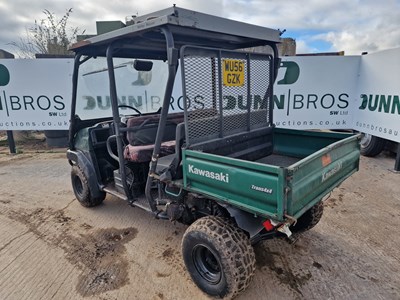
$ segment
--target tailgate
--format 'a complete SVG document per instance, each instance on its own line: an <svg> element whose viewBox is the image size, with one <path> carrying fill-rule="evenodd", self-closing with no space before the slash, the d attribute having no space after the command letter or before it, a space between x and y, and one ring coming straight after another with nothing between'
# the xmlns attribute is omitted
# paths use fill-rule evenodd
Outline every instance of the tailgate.
<svg viewBox="0 0 400 300"><path fill-rule="evenodd" d="M183 150L184 185L186 189L205 195L207 195L211 198L231 204L244 210L256 214L260 214L277 219L283 219L284 177L285 170L282 168L225 157L197 151Z"/></svg>
<svg viewBox="0 0 400 300"><path fill-rule="evenodd" d="M354 135L329 145L288 167L288 180L287 184L289 188L287 196L287 213L297 218L331 191L352 174L358 170L360 153L359 150L359 135Z"/></svg>

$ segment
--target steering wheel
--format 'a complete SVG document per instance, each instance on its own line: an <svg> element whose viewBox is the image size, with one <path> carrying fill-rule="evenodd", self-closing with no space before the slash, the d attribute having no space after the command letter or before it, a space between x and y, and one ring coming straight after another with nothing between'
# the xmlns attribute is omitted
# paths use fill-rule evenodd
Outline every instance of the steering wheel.
<svg viewBox="0 0 400 300"><path fill-rule="evenodd" d="M139 116L141 116L141 112L136 108L132 106L123 104L119 105L118 104L118 108L128 108L133 110L138 113Z"/></svg>

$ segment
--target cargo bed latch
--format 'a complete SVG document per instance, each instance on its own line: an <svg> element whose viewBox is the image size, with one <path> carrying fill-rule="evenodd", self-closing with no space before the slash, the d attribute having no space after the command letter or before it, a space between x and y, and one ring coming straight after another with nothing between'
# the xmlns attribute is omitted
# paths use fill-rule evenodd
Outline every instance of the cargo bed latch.
<svg viewBox="0 0 400 300"><path fill-rule="evenodd" d="M289 238L292 236L292 233L289 228L290 227L292 223L290 222L286 222L277 227L276 228L276 230L284 234ZM270 220L271 223L274 227L277 226L280 224L277 222L272 221L274 220Z"/></svg>
<svg viewBox="0 0 400 300"><path fill-rule="evenodd" d="M285 223L283 224L277 228L277 232L278 231L284 234L289 238L292 236L292 233L289 228L290 224L289 223Z"/></svg>

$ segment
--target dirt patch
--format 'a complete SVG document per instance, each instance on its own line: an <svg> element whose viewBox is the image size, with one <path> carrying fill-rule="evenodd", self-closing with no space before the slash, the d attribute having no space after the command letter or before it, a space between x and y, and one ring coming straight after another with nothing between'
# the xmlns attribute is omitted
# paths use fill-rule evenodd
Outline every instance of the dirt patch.
<svg viewBox="0 0 400 300"><path fill-rule="evenodd" d="M162 256L164 258L168 258L168 259L172 258L174 254L174 250L170 248L167 248L167 249L163 251Z"/></svg>
<svg viewBox="0 0 400 300"><path fill-rule="evenodd" d="M137 233L137 229L133 228L118 229L112 228L104 229L96 230L95 232L86 234L79 237L68 237L68 243L64 243L62 247L67 253L67 259L72 263L82 267L86 267L90 269L94 269L99 266L99 262L105 263L112 262L116 263L115 258L118 258L125 251L124 244L135 238Z"/></svg>
<svg viewBox="0 0 400 300"><path fill-rule="evenodd" d="M331 193L328 198L322 203L324 203L324 207L334 208L341 205L343 202L344 197L343 190L344 189L340 188L339 189L341 192L335 196L331 196L333 195Z"/></svg>
<svg viewBox="0 0 400 300"><path fill-rule="evenodd" d="M17 221L27 226L29 232L31 232L38 236L41 239L45 240L47 233L44 231L39 229L40 226L46 223L47 219L51 216L52 210L48 208L38 208L31 211L22 210L16 211L12 210L8 212L8 217L13 220Z"/></svg>
<svg viewBox="0 0 400 300"><path fill-rule="evenodd" d="M96 295L108 291L116 289L127 284L129 280L127 268L129 264L128 260L124 256L126 250L124 244L135 238L138 230L134 228L116 229L111 227L110 229L98 230L92 234L85 235L77 239L71 239L68 245L63 247L67 254L67 259L71 262L78 265L83 264L85 267L83 273L80 275L77 290L83 297L87 296Z"/></svg>
<svg viewBox="0 0 400 300"><path fill-rule="evenodd" d="M157 277L159 278L163 278L171 276L171 274L162 273L157 271L156 274Z"/></svg>
<svg viewBox="0 0 400 300"><path fill-rule="evenodd" d="M281 253L270 251L271 250L267 247L256 246L254 249L255 250L257 267L264 271L266 268L275 273L276 278L278 279L280 283L285 285L291 289L294 293L303 298L303 294L301 290L302 286L306 284L312 277L311 273L307 272L303 274L297 274L293 272L285 256Z"/></svg>
<svg viewBox="0 0 400 300"><path fill-rule="evenodd" d="M65 215L64 211L62 210L55 212L54 216L54 221L61 224L66 224L72 220L72 218Z"/></svg>
<svg viewBox="0 0 400 300"><path fill-rule="evenodd" d="M128 267L129 263L125 256L126 249L124 244L132 240L136 237L138 230L132 227L120 229L112 228L98 230L77 236L75 236L73 226L74 220L70 217L62 210L55 211L49 208L38 208L32 211L12 211L8 212L8 217L21 223L28 227L28 232L31 232L50 245L63 249L67 260L82 270L76 289L79 294L84 297L96 295L113 290L125 285L129 282L128 271ZM79 227L89 230L93 227L86 223L82 223Z"/></svg>
<svg viewBox="0 0 400 300"><path fill-rule="evenodd" d="M165 299L163 294L161 293L158 293L156 296L158 297L156 298L162 300Z"/></svg>
<svg viewBox="0 0 400 300"><path fill-rule="evenodd" d="M319 263L315 261L313 262L313 266L317 268L318 269L323 269L323 266Z"/></svg>
<svg viewBox="0 0 400 300"><path fill-rule="evenodd" d="M159 260L160 259L165 262L170 266L177 272L184 275L187 280L190 280L190 277L189 277L181 255L180 250L171 248L171 244L164 244L164 243L160 245L160 249L161 249L159 253L155 253L155 254ZM156 272L156 277L168 277L169 275L165 273Z"/></svg>
<svg viewBox="0 0 400 300"><path fill-rule="evenodd" d="M81 224L80 227L84 229L89 230L93 228L94 227L89 224L85 223Z"/></svg>

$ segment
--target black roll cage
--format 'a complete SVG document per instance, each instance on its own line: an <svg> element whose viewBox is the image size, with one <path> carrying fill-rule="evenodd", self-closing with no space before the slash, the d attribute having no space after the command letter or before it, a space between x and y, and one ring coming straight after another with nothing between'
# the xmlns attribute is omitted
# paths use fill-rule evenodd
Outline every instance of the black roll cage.
<svg viewBox="0 0 400 300"><path fill-rule="evenodd" d="M158 27L158 32L162 33L164 37L164 54L160 49L160 38L153 44L158 46L153 51L149 51L147 55L142 46L134 47L137 41L137 37L118 39L113 39L105 43L100 43L98 48L100 52L96 52L96 47L91 45L73 49L76 52L72 79L73 83L70 126L69 135L69 148L74 151L74 136L79 129L95 124L106 119L86 120L82 121L75 114L76 112L77 90L79 67L85 62L93 57L105 55L107 62L112 113L118 154L119 171L122 179L123 188L129 201L133 201L126 179L125 162L123 152L123 133L126 131L121 128L121 119L119 114L113 57L132 57L132 54L139 58L157 59L166 60L168 64L168 75L156 137L154 148L149 168L149 172L145 189L145 194L151 209L155 214L157 211L156 204L151 194L151 190L153 179L157 178L156 169L168 114L171 96L179 62L179 49L186 44L181 41L178 46L174 39L174 32L180 37L181 33L176 26L164 25ZM278 57L278 53L276 41L271 42L267 40L245 41L234 43L223 40L222 44L222 48L235 49L258 45L267 45L272 48L274 57L274 79L276 79L280 61ZM198 43L195 38L189 38L185 36L187 44L195 45ZM212 46L215 46L216 42L214 40ZM214 33L209 33L212 37Z"/></svg>

